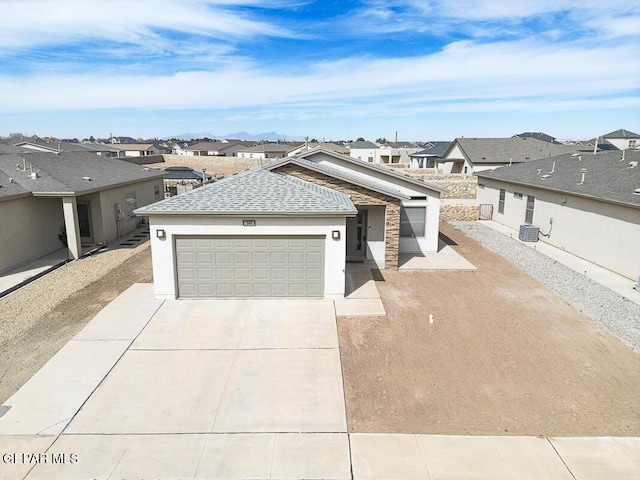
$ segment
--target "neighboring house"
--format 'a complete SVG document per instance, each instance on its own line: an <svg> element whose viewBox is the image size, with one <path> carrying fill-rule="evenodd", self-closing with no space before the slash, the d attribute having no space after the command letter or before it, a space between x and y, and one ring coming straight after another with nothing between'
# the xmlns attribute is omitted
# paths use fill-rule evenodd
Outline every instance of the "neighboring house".
<svg viewBox="0 0 640 480"><path fill-rule="evenodd" d="M184 193L211 181L214 178L205 171L200 172L196 171L189 167L185 166L175 166L164 169L165 175L163 179L164 187L164 197L168 198L179 194Z"/></svg>
<svg viewBox="0 0 640 480"><path fill-rule="evenodd" d="M438 167L443 173L474 173L486 170L494 169L501 166L527 162L534 160L563 154L576 152L578 147L574 145L566 145L554 144L534 138L523 138L513 137L511 138L456 138L445 152Z"/></svg>
<svg viewBox="0 0 640 480"><path fill-rule="evenodd" d="M319 147L323 147L341 154L347 155L351 154L349 148L334 143L328 142L314 142L306 144L304 143L295 146L288 151L286 156L295 156L305 152L306 151Z"/></svg>
<svg viewBox="0 0 640 480"><path fill-rule="evenodd" d="M289 150L290 150L291 146L287 144L271 143L266 143L240 149L236 151L236 155L238 158L253 159L258 159L262 160L286 157Z"/></svg>
<svg viewBox="0 0 640 480"><path fill-rule="evenodd" d="M117 148L107 145L92 143L57 142L48 142L37 140L35 141L21 141L13 144L16 146L31 152L35 151L40 152L58 153L63 152L79 152L92 153L108 157L116 157L121 151Z"/></svg>
<svg viewBox="0 0 640 480"><path fill-rule="evenodd" d="M640 152L632 151L625 152L624 159L620 151L609 152L572 154L563 155L478 173L479 187L477 197L479 203L493 205L493 220L518 230L521 224L534 224L540 228L540 240L595 263L633 280L640 276Z"/></svg>
<svg viewBox="0 0 640 480"><path fill-rule="evenodd" d="M354 158L370 163L374 163L376 159L376 152L380 147L374 143L367 141L355 141L347 144L347 148L349 149L349 155Z"/></svg>
<svg viewBox="0 0 640 480"><path fill-rule="evenodd" d="M557 144L560 143L556 141L556 138L544 133L540 132L524 132L519 134L513 135L512 139L513 138L532 138L551 143Z"/></svg>
<svg viewBox="0 0 640 480"><path fill-rule="evenodd" d="M451 144L451 142L437 141L429 142L423 146L421 150L410 154L410 168L415 169L436 169L439 162L441 162L444 154Z"/></svg>
<svg viewBox="0 0 640 480"><path fill-rule="evenodd" d="M16 154L29 153L33 151L22 147L18 147L18 146L1 143L0 144L0 155L7 154Z"/></svg>
<svg viewBox="0 0 640 480"><path fill-rule="evenodd" d="M114 144L113 147L119 150L118 157L139 157L159 155L167 152L154 144L136 144Z"/></svg>
<svg viewBox="0 0 640 480"><path fill-rule="evenodd" d="M200 142L184 148L180 154L190 156L236 156L236 151L245 149L255 144L252 142L246 142L238 140L207 142Z"/></svg>
<svg viewBox="0 0 640 480"><path fill-rule="evenodd" d="M47 153L8 154L0 155L0 223L0 272L64 248L59 234L67 243L70 257L77 258L81 255L82 246L90 247L110 241L134 229L138 222L133 213L134 208L162 199L162 172L150 171L123 161L101 157L91 153L63 152L57 154Z"/></svg>
<svg viewBox="0 0 640 480"><path fill-rule="evenodd" d="M606 134L601 137L601 140L605 141L620 150L629 149L634 149L640 146L640 135L623 129L620 129L613 132Z"/></svg>
<svg viewBox="0 0 640 480"><path fill-rule="evenodd" d="M400 253L437 252L441 189L382 167L364 162L319 146L296 157L287 157L137 210L135 214L150 217L155 293L158 298L196 297L295 296L343 297L345 290L345 262L371 260L381 268L397 269Z"/></svg>

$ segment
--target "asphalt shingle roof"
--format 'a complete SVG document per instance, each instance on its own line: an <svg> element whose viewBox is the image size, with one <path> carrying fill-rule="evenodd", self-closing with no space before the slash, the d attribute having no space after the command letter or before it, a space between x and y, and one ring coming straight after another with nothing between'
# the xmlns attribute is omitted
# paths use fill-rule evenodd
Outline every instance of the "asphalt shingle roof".
<svg viewBox="0 0 640 480"><path fill-rule="evenodd" d="M136 210L136 214L142 215L157 214L168 214L269 215L355 215L357 210L347 195L293 177L256 168L199 188L141 208Z"/></svg>
<svg viewBox="0 0 640 480"><path fill-rule="evenodd" d="M458 138L456 141L473 164L504 164L528 162L532 160L576 152L578 148L574 145L566 145L554 144L533 138L519 138Z"/></svg>
<svg viewBox="0 0 640 480"><path fill-rule="evenodd" d="M264 168L273 169L285 164L293 163L306 168L320 172L332 177L341 179L354 184L377 191L381 193L389 195L395 198L410 198L397 189L392 189L384 185L372 182L365 179L331 167L320 163L311 161L304 158L293 157L284 159L280 161L269 165Z"/></svg>
<svg viewBox="0 0 640 480"><path fill-rule="evenodd" d="M451 144L453 142L443 141L438 141L436 142L430 142L430 146L424 149L410 155L411 156L431 156L442 157Z"/></svg>
<svg viewBox="0 0 640 480"><path fill-rule="evenodd" d="M12 177L14 182L33 194L81 194L130 183L164 177L164 172L150 170L135 164L86 152L62 152L58 154L50 153L35 153L0 155L0 171L6 175ZM31 170L38 175L35 180L30 177ZM26 165L26 172L22 169Z"/></svg>
<svg viewBox="0 0 640 480"><path fill-rule="evenodd" d="M544 189L594 198L607 201L629 205L640 208L640 195L634 193L640 186L640 152L627 151L623 162L621 151L606 151L595 154L583 153L575 156L568 154L510 166L501 167L494 170L475 173L480 178L497 179ZM586 169L585 182L581 184L582 169Z"/></svg>
<svg viewBox="0 0 640 480"><path fill-rule="evenodd" d="M640 139L640 135L637 134L624 129L620 129L613 132L611 132L602 136L604 138L623 138Z"/></svg>
<svg viewBox="0 0 640 480"><path fill-rule="evenodd" d="M369 170L381 172L390 177L394 177L423 188L426 187L432 190L442 193L446 193L446 190L440 188L430 184L425 183L423 180L412 177L408 174L398 173L394 169L380 165L359 160L352 157L320 147L299 154L296 158L302 158L313 155L319 152L323 152L341 159L346 163L350 163ZM359 178L361 177L349 176L353 179Z"/></svg>

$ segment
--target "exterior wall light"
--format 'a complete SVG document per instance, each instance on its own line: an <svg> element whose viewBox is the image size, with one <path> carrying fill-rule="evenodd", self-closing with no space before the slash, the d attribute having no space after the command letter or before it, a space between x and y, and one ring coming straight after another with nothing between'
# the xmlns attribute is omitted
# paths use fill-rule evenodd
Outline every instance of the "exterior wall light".
<svg viewBox="0 0 640 480"><path fill-rule="evenodd" d="M335 240L340 240L340 231L338 230L333 230L332 233L332 238Z"/></svg>
<svg viewBox="0 0 640 480"><path fill-rule="evenodd" d="M164 239L166 235L164 229L158 229L157 228L156 233L157 238L162 239Z"/></svg>

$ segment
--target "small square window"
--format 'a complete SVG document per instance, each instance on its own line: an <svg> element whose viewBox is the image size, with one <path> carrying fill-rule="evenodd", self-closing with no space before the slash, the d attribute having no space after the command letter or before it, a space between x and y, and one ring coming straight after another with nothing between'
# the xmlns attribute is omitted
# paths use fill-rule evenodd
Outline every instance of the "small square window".
<svg viewBox="0 0 640 480"><path fill-rule="evenodd" d="M513 194L514 198L522 199L523 198L523 194L519 192L514 192Z"/></svg>

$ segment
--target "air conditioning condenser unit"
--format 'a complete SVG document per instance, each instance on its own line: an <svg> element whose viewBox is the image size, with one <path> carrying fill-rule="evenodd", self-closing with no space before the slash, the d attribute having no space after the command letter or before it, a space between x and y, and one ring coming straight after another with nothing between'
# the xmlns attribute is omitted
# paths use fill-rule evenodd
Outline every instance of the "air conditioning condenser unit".
<svg viewBox="0 0 640 480"><path fill-rule="evenodd" d="M538 242L539 227L534 225L522 224L519 230L519 240L526 242Z"/></svg>

